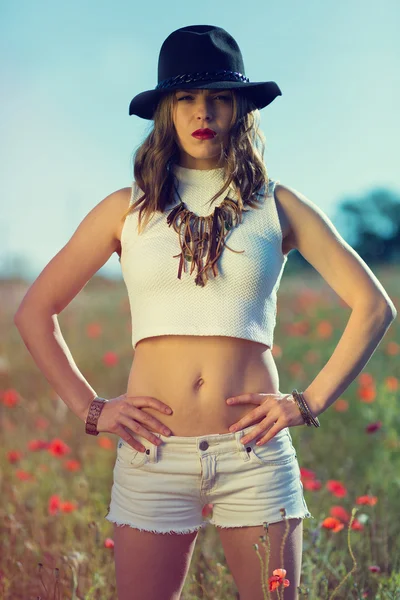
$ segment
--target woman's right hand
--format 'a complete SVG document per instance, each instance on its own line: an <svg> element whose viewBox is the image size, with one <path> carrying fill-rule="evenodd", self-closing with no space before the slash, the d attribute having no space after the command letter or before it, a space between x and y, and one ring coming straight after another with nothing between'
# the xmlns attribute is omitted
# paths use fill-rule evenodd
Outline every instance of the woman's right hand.
<svg viewBox="0 0 400 600"><path fill-rule="evenodd" d="M97 423L97 430L100 432L109 432L118 435L137 451L145 452L146 448L126 430L130 430L147 439L158 446L161 440L148 429L148 426L164 435L170 435L171 431L162 423L151 415L141 410L144 407L150 407L158 410L164 414L172 414L172 410L164 403L157 399L146 396L130 396L125 394L109 400L104 406Z"/></svg>

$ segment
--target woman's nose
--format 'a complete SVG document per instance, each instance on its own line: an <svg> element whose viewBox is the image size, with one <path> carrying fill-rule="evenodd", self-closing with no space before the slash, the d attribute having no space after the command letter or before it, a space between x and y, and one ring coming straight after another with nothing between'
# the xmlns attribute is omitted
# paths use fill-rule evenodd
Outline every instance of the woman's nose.
<svg viewBox="0 0 400 600"><path fill-rule="evenodd" d="M203 99L198 100L196 108L199 112L203 113L207 113L211 114L212 112L212 101L208 99Z"/></svg>

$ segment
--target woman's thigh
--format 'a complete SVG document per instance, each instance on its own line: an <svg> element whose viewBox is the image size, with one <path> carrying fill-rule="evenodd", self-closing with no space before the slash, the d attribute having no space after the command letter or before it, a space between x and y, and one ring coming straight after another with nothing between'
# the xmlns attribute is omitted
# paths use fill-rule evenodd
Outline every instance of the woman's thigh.
<svg viewBox="0 0 400 600"><path fill-rule="evenodd" d="M265 553L259 537L267 534L262 526L258 527L217 528L224 551L228 566L237 586L241 600L264 600L261 581L262 573L259 559L254 548L254 544L258 544L259 551L265 566ZM279 591L270 592L271 600L282 597L286 600L298 600L297 588L300 584L302 557L303 529L303 523L301 518L294 518L269 524L268 531L269 545L268 578L263 575L263 579L268 587L268 580L273 574L274 569L283 568L287 571L285 577L290 583L288 587L279 586Z"/></svg>
<svg viewBox="0 0 400 600"><path fill-rule="evenodd" d="M185 534L162 534L139 530L129 526L120 526L114 525L114 550L118 600L132 600L136 599L157 600L179 600L190 565L197 537L198 531Z"/></svg>

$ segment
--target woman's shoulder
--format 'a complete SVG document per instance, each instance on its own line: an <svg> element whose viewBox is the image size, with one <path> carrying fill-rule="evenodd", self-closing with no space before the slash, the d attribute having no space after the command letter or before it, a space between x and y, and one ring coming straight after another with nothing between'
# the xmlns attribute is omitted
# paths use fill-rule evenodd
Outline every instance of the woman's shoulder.
<svg viewBox="0 0 400 600"><path fill-rule="evenodd" d="M278 180L270 180L270 188L272 188L281 227L283 240L283 253L286 254L293 248L292 235L293 231L289 215L290 211L287 204L288 202L287 194L285 193L288 188Z"/></svg>
<svg viewBox="0 0 400 600"><path fill-rule="evenodd" d="M115 204L117 215L117 222L116 227L117 231L116 236L120 242L121 240L121 236L126 214L128 211L132 203L133 191L133 186L131 186L122 188L114 192Z"/></svg>

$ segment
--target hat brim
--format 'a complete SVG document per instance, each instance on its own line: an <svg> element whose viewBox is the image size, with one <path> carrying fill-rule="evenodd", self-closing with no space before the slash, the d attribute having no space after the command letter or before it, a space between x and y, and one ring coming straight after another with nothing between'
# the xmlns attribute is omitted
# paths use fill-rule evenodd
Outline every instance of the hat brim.
<svg viewBox="0 0 400 600"><path fill-rule="evenodd" d="M268 105L278 96L282 95L280 88L275 82L248 82L226 81L218 81L216 82L190 82L174 87L156 89L143 92L135 96L131 101L129 107L129 115L135 115L145 119L152 120L160 98L165 94L175 90L186 89L236 89L245 90L258 109L262 109Z"/></svg>

